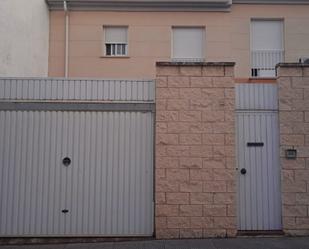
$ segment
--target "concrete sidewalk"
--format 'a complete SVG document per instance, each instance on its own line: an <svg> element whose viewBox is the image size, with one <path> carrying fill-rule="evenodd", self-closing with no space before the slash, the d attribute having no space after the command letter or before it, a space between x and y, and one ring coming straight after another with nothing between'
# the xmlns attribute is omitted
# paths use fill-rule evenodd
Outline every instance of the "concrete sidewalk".
<svg viewBox="0 0 309 249"><path fill-rule="evenodd" d="M152 240L144 241L122 242L93 243L77 244L36 245L22 245L0 246L1 249L309 249L309 237L288 238L284 237L279 237L275 238L247 238L225 239L208 239L186 240Z"/></svg>

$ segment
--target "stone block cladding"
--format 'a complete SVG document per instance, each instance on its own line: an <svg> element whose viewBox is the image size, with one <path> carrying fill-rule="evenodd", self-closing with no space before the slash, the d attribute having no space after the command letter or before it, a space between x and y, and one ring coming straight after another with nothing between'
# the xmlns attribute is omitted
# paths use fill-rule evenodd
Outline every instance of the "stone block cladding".
<svg viewBox="0 0 309 249"><path fill-rule="evenodd" d="M299 64L280 64L278 67L279 106L280 140L280 157L282 172L282 197L283 219L283 230L288 235L309 235L309 65ZM293 160L285 158L285 150L295 148L297 151L297 158Z"/></svg>
<svg viewBox="0 0 309 249"><path fill-rule="evenodd" d="M156 73L156 117L155 196L155 233L157 238L185 238L232 237L236 235L236 190L235 161L235 130L234 105L235 101L234 84L234 63L172 63L158 62Z"/></svg>

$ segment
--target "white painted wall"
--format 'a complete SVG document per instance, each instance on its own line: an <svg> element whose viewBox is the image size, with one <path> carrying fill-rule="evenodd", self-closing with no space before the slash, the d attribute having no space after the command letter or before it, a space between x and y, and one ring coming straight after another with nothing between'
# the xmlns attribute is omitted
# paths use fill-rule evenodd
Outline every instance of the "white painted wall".
<svg viewBox="0 0 309 249"><path fill-rule="evenodd" d="M14 76L18 77L37 76L48 76L48 58L49 36L49 12L46 4L44 0L0 0L0 32L1 36L0 41L0 77L8 77Z"/></svg>

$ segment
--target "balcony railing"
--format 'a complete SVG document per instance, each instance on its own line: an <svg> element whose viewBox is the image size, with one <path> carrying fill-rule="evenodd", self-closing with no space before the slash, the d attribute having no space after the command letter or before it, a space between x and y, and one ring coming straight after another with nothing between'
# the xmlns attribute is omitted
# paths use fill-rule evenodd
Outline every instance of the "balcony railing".
<svg viewBox="0 0 309 249"><path fill-rule="evenodd" d="M251 52L251 68L252 74L251 72L252 77L275 77L276 75L276 70L275 68L277 63L284 62L284 50L254 50L252 51Z"/></svg>

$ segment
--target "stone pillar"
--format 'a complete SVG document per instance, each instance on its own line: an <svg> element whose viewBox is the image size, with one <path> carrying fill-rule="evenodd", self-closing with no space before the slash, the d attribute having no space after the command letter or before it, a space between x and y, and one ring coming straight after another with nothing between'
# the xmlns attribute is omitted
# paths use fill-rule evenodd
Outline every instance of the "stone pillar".
<svg viewBox="0 0 309 249"><path fill-rule="evenodd" d="M236 236L236 202L235 147L235 128L234 107L235 103L234 82L234 63L178 63L158 62L156 74L156 148L155 181L156 205L155 210L156 238L195 238Z"/></svg>
<svg viewBox="0 0 309 249"><path fill-rule="evenodd" d="M280 151L282 174L282 188L283 228L285 233L289 235L309 235L309 65L299 64L291 64L283 63L278 66L279 102L280 142ZM295 160L291 159L286 159L285 154L286 149L290 149L294 147L297 151L297 157Z"/></svg>

